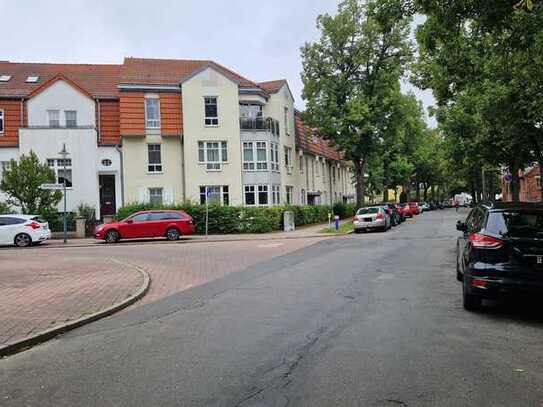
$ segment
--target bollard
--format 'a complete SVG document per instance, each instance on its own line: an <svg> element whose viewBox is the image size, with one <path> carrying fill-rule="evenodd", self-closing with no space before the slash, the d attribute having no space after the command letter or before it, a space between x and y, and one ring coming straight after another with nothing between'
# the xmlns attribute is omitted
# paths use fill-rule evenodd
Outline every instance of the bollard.
<svg viewBox="0 0 543 407"><path fill-rule="evenodd" d="M337 215L334 216L335 223L335 227L336 231L339 231L340 221L340 217Z"/></svg>

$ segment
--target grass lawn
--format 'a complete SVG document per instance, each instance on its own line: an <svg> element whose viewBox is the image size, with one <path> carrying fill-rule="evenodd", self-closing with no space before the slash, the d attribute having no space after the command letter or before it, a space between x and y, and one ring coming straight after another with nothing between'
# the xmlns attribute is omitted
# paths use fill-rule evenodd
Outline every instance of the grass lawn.
<svg viewBox="0 0 543 407"><path fill-rule="evenodd" d="M330 228L325 228L321 230L320 229L320 233L335 233L346 234L352 231L353 229L353 225L351 221L342 221L340 225L339 231L336 231L335 227L333 226Z"/></svg>

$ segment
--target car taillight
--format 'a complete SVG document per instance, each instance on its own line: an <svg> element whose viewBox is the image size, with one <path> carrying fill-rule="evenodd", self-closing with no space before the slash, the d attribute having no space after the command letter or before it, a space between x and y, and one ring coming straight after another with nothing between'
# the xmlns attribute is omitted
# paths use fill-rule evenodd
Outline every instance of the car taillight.
<svg viewBox="0 0 543 407"><path fill-rule="evenodd" d="M39 229L41 227L39 223L35 222L31 222L31 223L26 225L26 226L31 228L34 229Z"/></svg>
<svg viewBox="0 0 543 407"><path fill-rule="evenodd" d="M384 217L383 213L378 213L376 218L379 219L383 219Z"/></svg>
<svg viewBox="0 0 543 407"><path fill-rule="evenodd" d="M485 249L498 249L503 247L504 243L502 240L492 237L477 233L473 233L469 236L469 240L474 248Z"/></svg>
<svg viewBox="0 0 543 407"><path fill-rule="evenodd" d="M357 220L356 216L353 216L352 220L353 222Z"/></svg>

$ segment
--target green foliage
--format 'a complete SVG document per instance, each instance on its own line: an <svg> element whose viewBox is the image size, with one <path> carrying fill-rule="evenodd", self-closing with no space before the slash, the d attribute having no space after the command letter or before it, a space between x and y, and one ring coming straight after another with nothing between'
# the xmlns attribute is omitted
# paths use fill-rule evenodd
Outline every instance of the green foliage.
<svg viewBox="0 0 543 407"><path fill-rule="evenodd" d="M212 234L251 233L265 233L283 229L283 215L285 211L293 211L296 226L327 222L329 213L337 214L342 218L352 216L356 210L354 204L335 204L333 210L328 206L294 206L254 207L238 207L209 205L208 231ZM205 205L197 205L190 203L184 203L179 205L169 206L152 205L148 203L133 203L119 208L116 218L121 220L138 211L157 209L168 209L183 210L193 217L197 233L205 234L205 221L206 209Z"/></svg>
<svg viewBox="0 0 543 407"><path fill-rule="evenodd" d="M14 213L13 209L11 207L8 203L0 201L0 214L10 214Z"/></svg>
<svg viewBox="0 0 543 407"><path fill-rule="evenodd" d="M3 173L2 179L0 182L0 190L4 191L8 196L7 204L19 207L22 213L29 214L37 214L45 216L56 212L56 206L60 201L63 194L59 191L53 191L40 189L40 185L44 183L51 183L55 182L55 176L52 170L45 164L40 163L36 154L31 151L29 155L22 155L18 161L11 159L9 166Z"/></svg>
<svg viewBox="0 0 543 407"><path fill-rule="evenodd" d="M371 156L377 152L381 153L380 148L393 104L392 100L399 91L399 81L411 57L412 52L408 38L409 32L410 15L403 0L346 0L341 2L335 15L324 14L318 17L317 25L322 35L317 42L305 44L302 50L303 73L302 78L304 84L303 97L306 101L304 119L324 136L332 139L336 146L355 166L357 203L361 206L364 196L366 167Z"/></svg>

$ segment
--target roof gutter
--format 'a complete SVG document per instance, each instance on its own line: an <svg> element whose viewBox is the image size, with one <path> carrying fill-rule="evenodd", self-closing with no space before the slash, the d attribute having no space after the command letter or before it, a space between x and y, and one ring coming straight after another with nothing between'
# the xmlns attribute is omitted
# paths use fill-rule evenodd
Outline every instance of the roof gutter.
<svg viewBox="0 0 543 407"><path fill-rule="evenodd" d="M181 92L179 85L167 85L145 84L119 84L118 87L121 91L153 91L176 92Z"/></svg>

